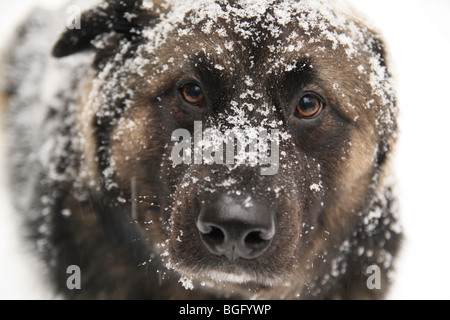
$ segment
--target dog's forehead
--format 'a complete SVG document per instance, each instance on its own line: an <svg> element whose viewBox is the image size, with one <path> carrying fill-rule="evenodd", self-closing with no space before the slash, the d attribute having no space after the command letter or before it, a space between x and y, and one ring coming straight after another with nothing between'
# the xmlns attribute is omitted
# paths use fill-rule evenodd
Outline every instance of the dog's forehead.
<svg viewBox="0 0 450 320"><path fill-rule="evenodd" d="M146 10L161 10L157 25L150 26L141 31L144 39L138 53L146 59L138 59L137 63L150 61L152 70L151 74L156 74L160 83L163 75L168 78L175 78L178 72L186 71L188 63L206 62L208 66L230 76L240 77L249 76L259 80L263 80L273 75L277 76L290 71L313 56L317 63L327 64L333 55L339 55L339 60L351 59L365 50L370 50L364 43L368 42L363 25L353 19L352 9L343 2L339 1L326 2L321 0L251 0L224 1L220 0L197 0L188 2L176 0L167 3L163 2L158 9L153 4ZM256 85L263 81L255 81ZM333 50L329 51L330 43ZM245 83L252 83L251 79Z"/></svg>
<svg viewBox="0 0 450 320"><path fill-rule="evenodd" d="M153 52L160 49L166 43L175 39L182 41L195 35L198 43L192 42L193 47L202 41L212 41L216 39L224 44L225 48L231 51L244 47L248 49L252 47L258 49L267 48L271 53L282 50L292 52L297 52L308 43L319 43L325 41L331 41L334 48L342 45L348 55L353 55L359 42L366 40L360 24L356 23L352 10L344 1L300 0L238 0L234 1L212 0L203 0L185 1L175 0L160 5L164 11L161 15L157 24L144 30L143 34L146 39L146 51ZM149 10L156 10L152 6Z"/></svg>
<svg viewBox="0 0 450 320"><path fill-rule="evenodd" d="M388 74L379 55L376 51L377 35L354 12L344 1L305 0L239 0L233 1L211 0L198 0L190 1L175 0L168 2L144 2L143 10L156 11L159 18L140 31L141 41L131 62L124 67L136 71L139 75L146 76L147 90L150 94L156 96L164 90L169 90L178 81L188 78L195 73L196 62L203 60L222 77L228 77L234 91L248 100L263 96L269 80L280 79L283 75L304 65L314 69L317 78L327 90L326 95L333 99L340 99L341 103L335 104L350 118L363 121L363 109L372 109L373 118L387 118L386 123L390 123L390 114L395 112L391 96L392 89ZM358 101L347 100L353 95L347 91L356 86L349 74L353 74L357 80L356 90L360 90ZM240 100L226 101L233 107L233 103L250 103L248 110L254 110L252 102ZM265 114L270 114L268 105L264 110ZM365 97L377 97L374 101Z"/></svg>
<svg viewBox="0 0 450 320"><path fill-rule="evenodd" d="M373 34L353 13L353 9L342 1L304 0L239 0L233 1L211 0L197 0L190 2L175 0L164 8L156 25L149 26L142 31L143 40L139 53L151 61L154 73L158 73L159 82L163 72L169 77L181 70L180 66L195 62L199 55L215 69L226 71L226 75L234 75L240 77L247 75L263 80L269 77L281 75L292 70L308 59L312 67L319 66L318 71L329 67L331 59L335 65L341 63L349 65L353 61L352 68L356 69L358 64L366 64L371 51ZM337 68L335 74L336 80L343 77L343 68Z"/></svg>

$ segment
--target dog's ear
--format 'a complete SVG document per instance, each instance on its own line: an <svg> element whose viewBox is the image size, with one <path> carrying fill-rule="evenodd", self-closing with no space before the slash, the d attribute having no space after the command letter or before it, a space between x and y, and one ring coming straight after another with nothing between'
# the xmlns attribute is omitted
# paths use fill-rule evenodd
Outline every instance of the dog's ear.
<svg viewBox="0 0 450 320"><path fill-rule="evenodd" d="M143 20L149 21L151 18L148 13L141 10L143 0L108 0L94 8L83 13L80 19L81 28L77 29L69 29L64 32L54 46L52 53L54 57L64 57L91 47L91 41L101 34L108 33L113 31L129 37L131 30L139 30Z"/></svg>
<svg viewBox="0 0 450 320"><path fill-rule="evenodd" d="M381 66L386 67L386 59L387 55L386 53L384 41L377 35L375 34L373 38L369 40L369 45L373 52L375 54L379 61Z"/></svg>
<svg viewBox="0 0 450 320"><path fill-rule="evenodd" d="M376 166L379 170L384 167L386 161L389 157L392 152L392 148L395 143L397 135L397 122L395 117L392 117L392 121L389 123L390 128L387 132L391 133L387 136L382 136L380 139L376 155ZM380 66L386 68L385 72L386 72L387 77L392 78L388 66L388 56L383 39L377 34L379 33L372 32L372 38L368 42L370 48L379 62ZM385 92L387 98L388 96L395 109L396 103L396 98L395 93L389 94Z"/></svg>

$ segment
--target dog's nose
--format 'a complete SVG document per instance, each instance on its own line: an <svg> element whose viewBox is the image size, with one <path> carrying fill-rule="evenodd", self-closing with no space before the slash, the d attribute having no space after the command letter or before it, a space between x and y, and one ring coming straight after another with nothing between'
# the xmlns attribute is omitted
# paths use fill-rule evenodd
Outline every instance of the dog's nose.
<svg viewBox="0 0 450 320"><path fill-rule="evenodd" d="M275 212L269 208L269 206L259 201L254 203L248 197L240 200L227 195L212 203L208 203L201 206L197 221L197 227L200 233L201 240L209 251L216 255L225 255L229 260L233 261L239 258L248 259L254 259L261 255L270 245L275 233Z"/></svg>

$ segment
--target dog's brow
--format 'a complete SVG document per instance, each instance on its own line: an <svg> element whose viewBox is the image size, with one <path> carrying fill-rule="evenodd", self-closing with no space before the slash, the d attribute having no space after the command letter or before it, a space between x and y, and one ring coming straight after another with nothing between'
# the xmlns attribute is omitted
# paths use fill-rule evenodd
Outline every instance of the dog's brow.
<svg viewBox="0 0 450 320"><path fill-rule="evenodd" d="M288 71L284 70L281 73L281 80L285 85L286 88L290 89L294 89L294 87L298 87L299 84L304 84L312 81L315 73L314 68L310 60L305 58L297 61L293 61L290 65L293 67Z"/></svg>
<svg viewBox="0 0 450 320"><path fill-rule="evenodd" d="M217 69L216 66L219 65L223 67L219 62L214 60L209 56L203 52L201 52L197 54L191 59L191 61L195 67L202 71L212 71Z"/></svg>
<svg viewBox="0 0 450 320"><path fill-rule="evenodd" d="M209 78L219 79L225 75L222 71L225 67L225 63L221 63L220 61L215 60L202 52L195 55L190 61L195 70L197 70L200 75Z"/></svg>
<svg viewBox="0 0 450 320"><path fill-rule="evenodd" d="M297 60L296 60L287 65L292 67L285 74L287 75L285 76L294 75L303 75L301 76L309 75L313 73L313 66L310 60L306 58L303 59Z"/></svg>

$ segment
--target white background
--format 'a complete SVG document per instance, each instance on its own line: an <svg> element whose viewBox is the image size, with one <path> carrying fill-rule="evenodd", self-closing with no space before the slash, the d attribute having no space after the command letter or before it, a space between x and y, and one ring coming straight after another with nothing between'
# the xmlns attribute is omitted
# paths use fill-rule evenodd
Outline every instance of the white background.
<svg viewBox="0 0 450 320"><path fill-rule="evenodd" d="M383 33L395 65L394 72L396 76L400 111L400 126L401 132L394 167L399 182L401 215L406 235L401 256L397 267L396 282L389 295L389 299L450 299L450 208L449 204L450 194L450 142L450 0L351 0ZM5 185L4 156L4 136L0 131L0 299L41 299L54 298L46 287L46 276L42 274L38 262L27 253L28 249L20 239L17 218L12 211ZM41 1L51 5L57 1L2 0L0 4L0 48L8 45L11 29L19 22L31 5Z"/></svg>

